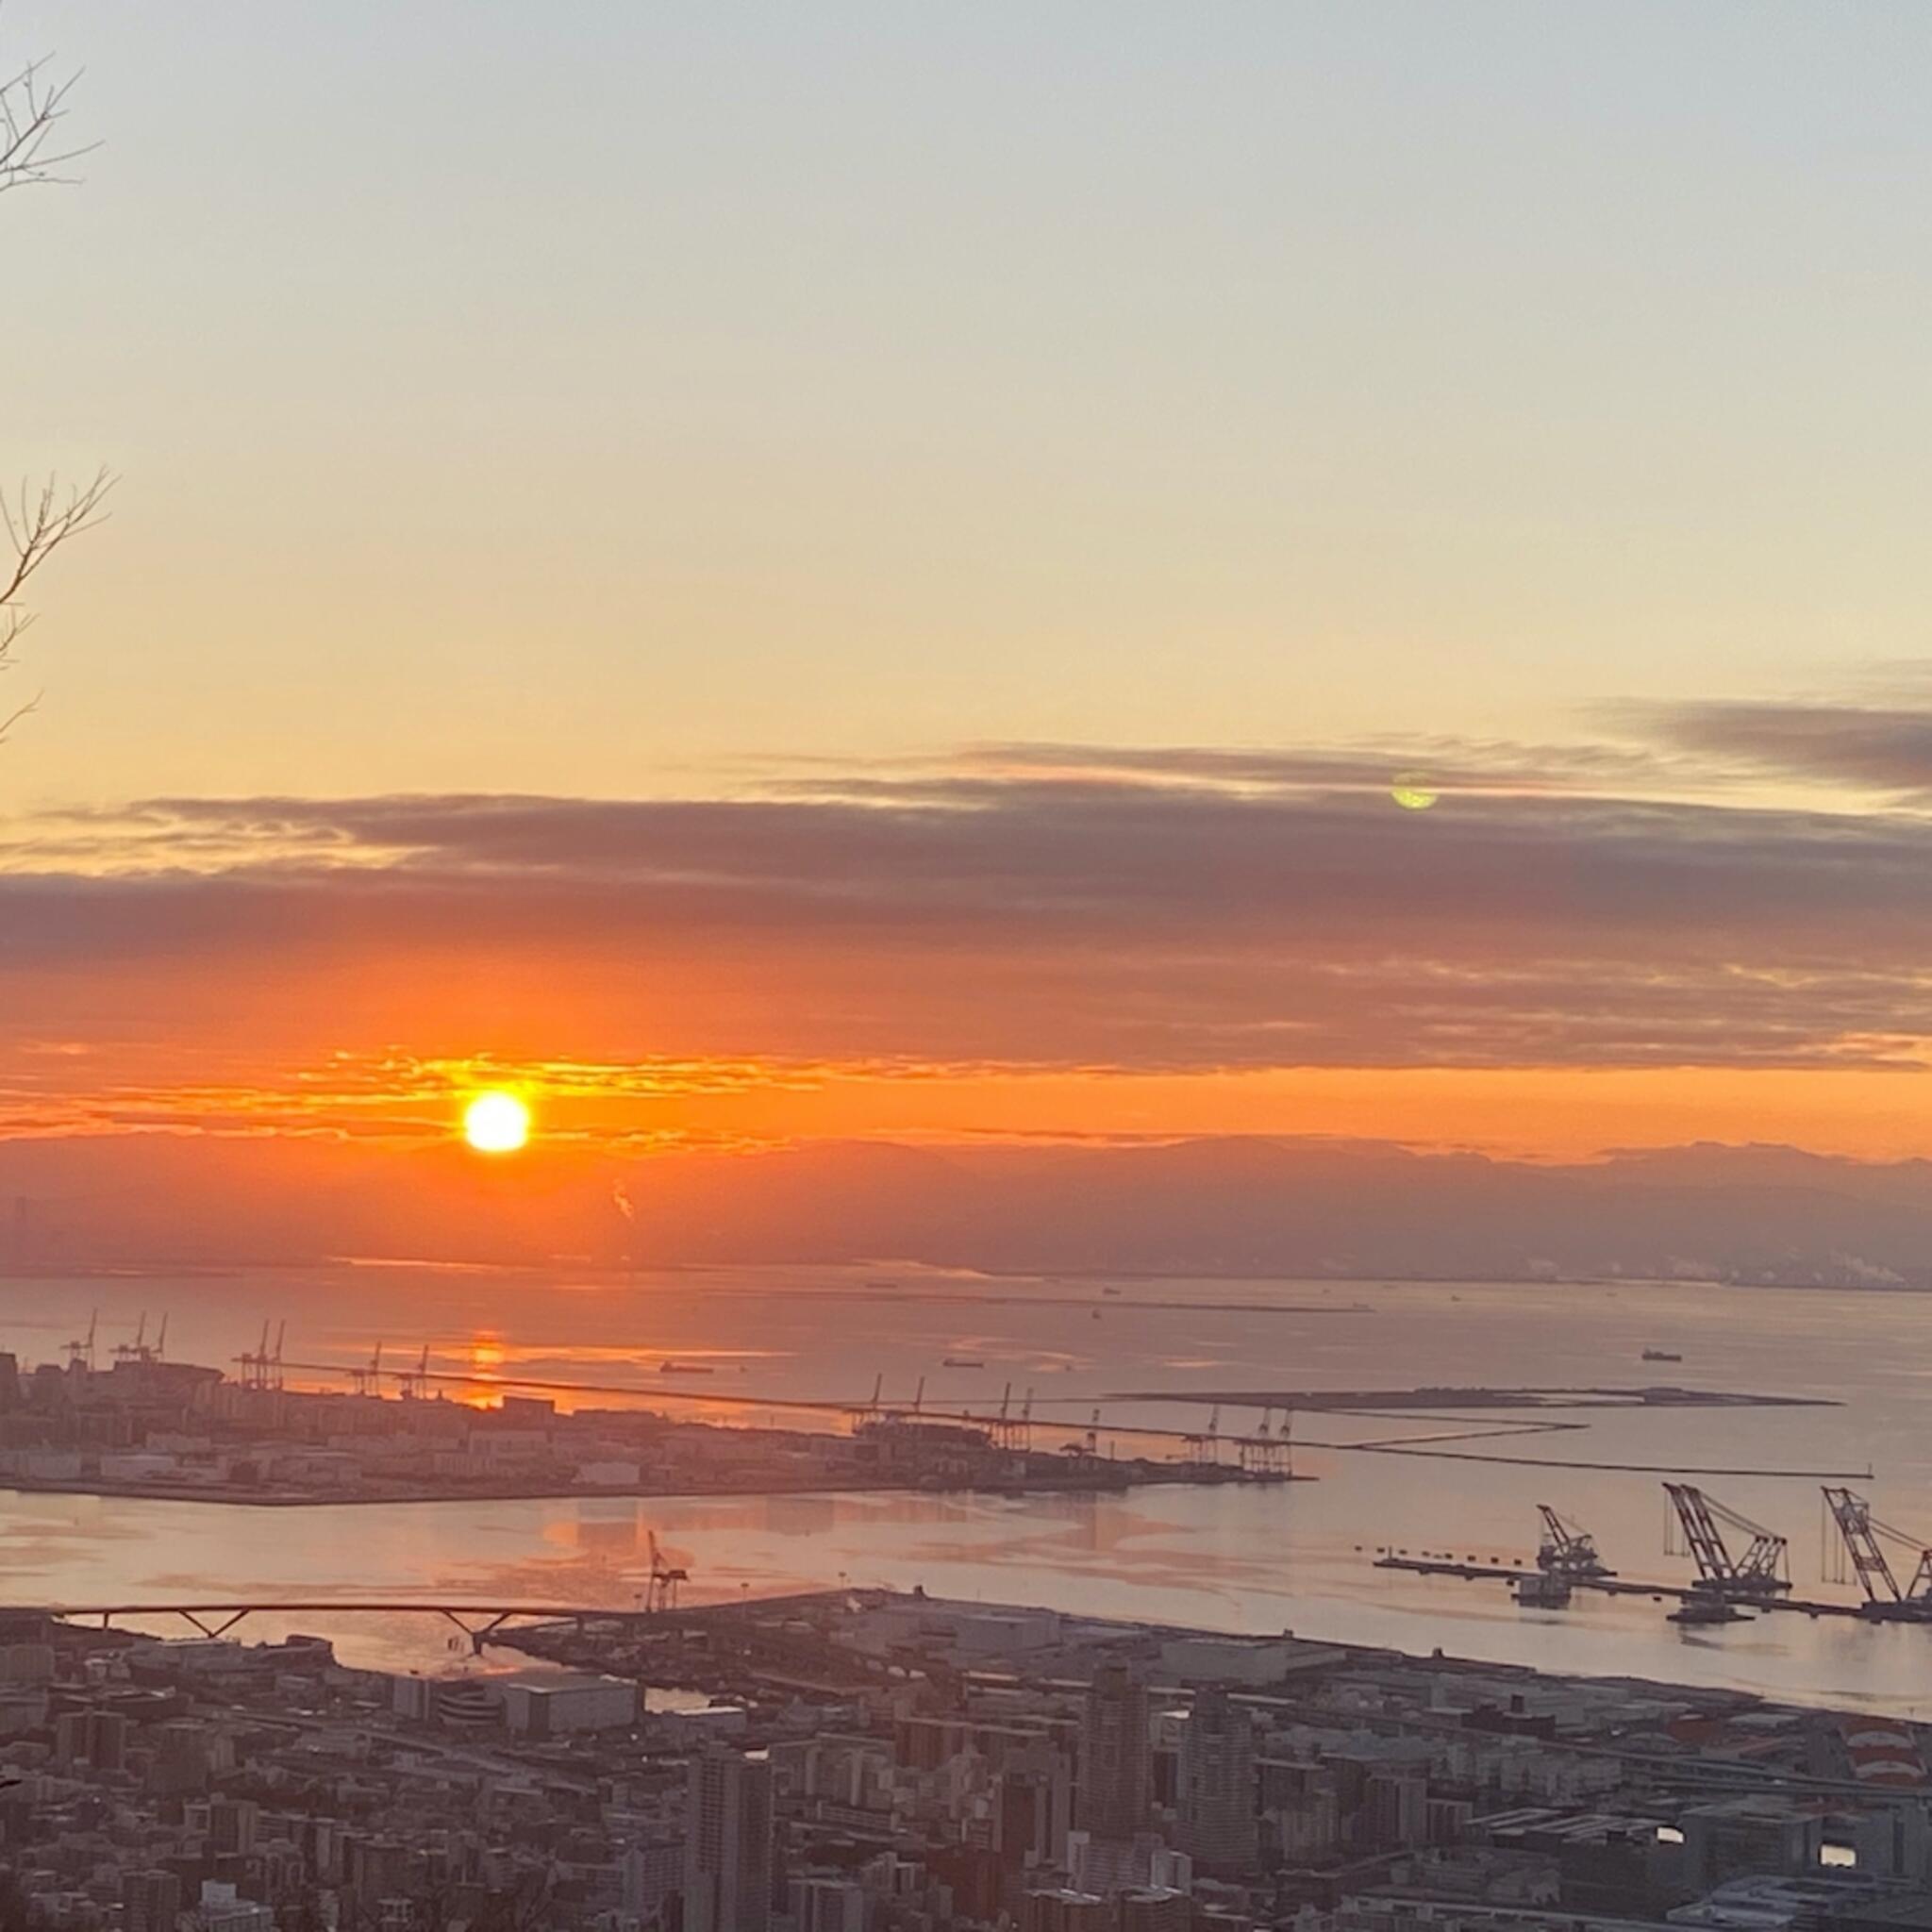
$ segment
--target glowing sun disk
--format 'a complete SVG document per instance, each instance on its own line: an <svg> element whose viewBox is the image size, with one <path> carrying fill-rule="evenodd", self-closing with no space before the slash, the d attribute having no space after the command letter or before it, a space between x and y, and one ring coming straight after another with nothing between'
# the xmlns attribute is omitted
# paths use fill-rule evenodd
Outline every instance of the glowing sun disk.
<svg viewBox="0 0 1932 1932"><path fill-rule="evenodd" d="M498 1091L480 1094L468 1103L463 1118L464 1136L472 1149L488 1154L506 1154L517 1151L526 1143L530 1129L530 1114L527 1106L514 1094Z"/></svg>

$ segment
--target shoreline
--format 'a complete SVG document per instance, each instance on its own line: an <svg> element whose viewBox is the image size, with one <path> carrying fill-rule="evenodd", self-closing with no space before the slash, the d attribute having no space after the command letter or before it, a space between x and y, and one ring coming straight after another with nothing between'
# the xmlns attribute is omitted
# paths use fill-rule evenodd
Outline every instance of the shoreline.
<svg viewBox="0 0 1932 1932"><path fill-rule="evenodd" d="M1027 1282L1041 1287L1189 1282L1274 1286L1308 1290L1430 1287L1571 1290L1667 1289L1683 1292L1707 1289L1890 1296L1932 1294L1932 1280L1887 1282L1858 1281L1740 1280L1709 1275L1674 1279L1643 1275L1447 1274L1301 1274L1272 1270L1198 1268L992 1269L915 1261L891 1288L791 1287L756 1283L729 1286L716 1291L754 1295L780 1292L829 1298L1031 1302L1051 1297L999 1292ZM645 1275L675 1277L889 1266L861 1260L666 1261L644 1270L619 1263L603 1264L320 1257L300 1259L193 1261L32 1267L0 1264L0 1281L91 1282L229 1281L255 1275L283 1276L338 1270L409 1270L532 1280L576 1276L602 1288L649 1288ZM1306 1305L1280 1311L1315 1314L1374 1311ZM1268 1304L1238 1303L1236 1312L1266 1311ZM986 1283L991 1292L977 1295L968 1284Z"/></svg>
<svg viewBox="0 0 1932 1932"><path fill-rule="evenodd" d="M215 1487L82 1479L68 1481L11 1477L0 1483L0 1495L52 1495L193 1504L224 1507L278 1509L292 1508L447 1506L461 1503L603 1501L668 1501L771 1496L910 1495L928 1496L1119 1496L1147 1487L1209 1488L1238 1485L1262 1487L1318 1481L1315 1476L1287 1472L1263 1478L1242 1474L1228 1464L1221 1476L1161 1473L1158 1464L1119 1483L1067 1483L958 1484L936 1489L915 1481L834 1482L805 1480L791 1483L766 1477L741 1485L666 1488L520 1485L446 1491L411 1491L390 1494L268 1493L223 1491Z"/></svg>

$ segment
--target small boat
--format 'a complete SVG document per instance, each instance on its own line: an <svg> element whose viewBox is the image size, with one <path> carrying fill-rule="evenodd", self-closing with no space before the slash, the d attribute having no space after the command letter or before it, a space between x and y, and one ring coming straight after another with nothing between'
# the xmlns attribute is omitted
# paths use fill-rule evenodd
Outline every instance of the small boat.
<svg viewBox="0 0 1932 1932"><path fill-rule="evenodd" d="M1117 1287L1103 1287L1101 1291L1103 1296L1117 1298L1122 1295L1122 1290Z"/></svg>
<svg viewBox="0 0 1932 1932"><path fill-rule="evenodd" d="M1683 1358L1680 1353L1648 1346L1642 1351L1641 1359L1650 1362L1680 1362Z"/></svg>
<svg viewBox="0 0 1932 1932"><path fill-rule="evenodd" d="M942 1359L942 1366L951 1369L977 1369L986 1367L983 1358L949 1356Z"/></svg>
<svg viewBox="0 0 1932 1932"><path fill-rule="evenodd" d="M715 1373L714 1368L708 1365L666 1360L660 1365L659 1374L669 1375L709 1375Z"/></svg>

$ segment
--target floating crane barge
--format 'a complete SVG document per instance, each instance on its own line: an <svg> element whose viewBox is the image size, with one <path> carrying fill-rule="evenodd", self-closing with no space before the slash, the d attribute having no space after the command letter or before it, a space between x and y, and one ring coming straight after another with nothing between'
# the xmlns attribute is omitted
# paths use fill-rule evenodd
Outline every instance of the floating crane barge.
<svg viewBox="0 0 1932 1932"><path fill-rule="evenodd" d="M1539 1506L1544 1531L1533 1568L1524 1559L1504 1563L1437 1552L1381 1549L1375 1567L1413 1574L1509 1583L1526 1607L1557 1607L1575 1591L1674 1600L1679 1607L1671 1620L1689 1625L1745 1621L1743 1610L1784 1611L1879 1622L1932 1623L1932 1547L1872 1517L1868 1502L1845 1489L1824 1485L1824 1494L1867 1600L1859 1605L1794 1596L1787 1572L1788 1540L1687 1484L1664 1484L1685 1549L1700 1572L1691 1584L1623 1577L1604 1565L1591 1536L1543 1504ZM1909 1581L1902 1584L1884 1552L1887 1542L1913 1553L1918 1560ZM1735 1555L1723 1532L1728 1528L1750 1539Z"/></svg>
<svg viewBox="0 0 1932 1932"><path fill-rule="evenodd" d="M1870 1621L1932 1623L1932 1549L1917 1539L1873 1517L1869 1501L1846 1488L1825 1485L1822 1491L1854 1571L1867 1596L1857 1613ZM1915 1568L1907 1583L1901 1585L1884 1550L1888 1542L1914 1556Z"/></svg>

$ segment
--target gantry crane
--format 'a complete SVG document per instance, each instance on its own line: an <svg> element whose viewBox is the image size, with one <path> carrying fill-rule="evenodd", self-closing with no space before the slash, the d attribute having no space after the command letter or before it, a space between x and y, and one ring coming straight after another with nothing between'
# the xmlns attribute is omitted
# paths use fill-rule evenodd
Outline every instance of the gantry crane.
<svg viewBox="0 0 1932 1932"><path fill-rule="evenodd" d="M383 1341L379 1339L375 1346L371 1360L368 1365L350 1370L354 1393L381 1396Z"/></svg>
<svg viewBox="0 0 1932 1932"><path fill-rule="evenodd" d="M648 1537L650 1577L645 1606L647 1611L655 1615L675 1609L679 1585L688 1579L688 1569L670 1562L663 1554L653 1530Z"/></svg>
<svg viewBox="0 0 1932 1932"><path fill-rule="evenodd" d="M1011 1407L1012 1384L1008 1382L1005 1387L993 1425L993 1439L997 1447L1008 1452L1025 1452L1031 1448L1033 1390L1029 1388L1017 1413Z"/></svg>
<svg viewBox="0 0 1932 1932"><path fill-rule="evenodd" d="M1864 1614L1876 1619L1908 1621L1932 1620L1932 1550L1918 1540L1873 1517L1869 1501L1847 1489L1823 1486L1823 1494L1839 1531L1845 1553L1867 1596ZM1902 1586L1884 1550L1887 1541L1912 1554L1916 1563L1909 1581Z"/></svg>
<svg viewBox="0 0 1932 1932"><path fill-rule="evenodd" d="M264 1318L258 1345L253 1350L244 1348L237 1358L242 1370L241 1384L244 1389L260 1390L267 1388L269 1355L269 1322Z"/></svg>
<svg viewBox="0 0 1932 1932"><path fill-rule="evenodd" d="M883 1386L883 1373L875 1376L874 1388L869 1402L857 1405L846 1411L847 1425L855 1433L867 1424L877 1421L880 1415Z"/></svg>
<svg viewBox="0 0 1932 1932"><path fill-rule="evenodd" d="M1791 1584L1785 1573L1788 1540L1708 1497L1696 1486L1666 1482L1664 1487L1683 1533L1686 1547L1700 1572L1696 1589L1724 1599L1739 1598L1760 1601L1790 1591ZM1751 1541L1741 1557L1734 1557L1724 1541L1720 1524L1750 1536Z"/></svg>
<svg viewBox="0 0 1932 1932"><path fill-rule="evenodd" d="M96 1367L95 1347L98 1319L98 1308L92 1311L85 1337L72 1340L64 1345L70 1370L84 1366L90 1373Z"/></svg>
<svg viewBox="0 0 1932 1932"><path fill-rule="evenodd" d="M1185 1435L1184 1440L1184 1459L1193 1463L1218 1463L1220 1459L1221 1439L1220 1431L1221 1407L1217 1402L1212 1408L1206 1432Z"/></svg>
<svg viewBox="0 0 1932 1932"><path fill-rule="evenodd" d="M1537 1507L1544 1527L1537 1557L1538 1566L1543 1573L1571 1580L1607 1579L1616 1574L1604 1563L1590 1533L1561 1517L1551 1505L1540 1503Z"/></svg>
<svg viewBox="0 0 1932 1932"><path fill-rule="evenodd" d="M117 1343L112 1351L117 1365L122 1362L141 1362L151 1358L146 1343L146 1311L142 1310L140 1315L136 1335L132 1341Z"/></svg>
<svg viewBox="0 0 1932 1932"><path fill-rule="evenodd" d="M1241 1467L1250 1474L1262 1479L1284 1478L1291 1474L1291 1410L1284 1410L1277 1434L1274 1430L1273 1404L1264 1407L1254 1435L1238 1439L1238 1455Z"/></svg>
<svg viewBox="0 0 1932 1932"><path fill-rule="evenodd" d="M417 1364L413 1369L404 1371L399 1378L399 1392L402 1397L413 1400L426 1397L428 1393L430 1343L425 1341Z"/></svg>

